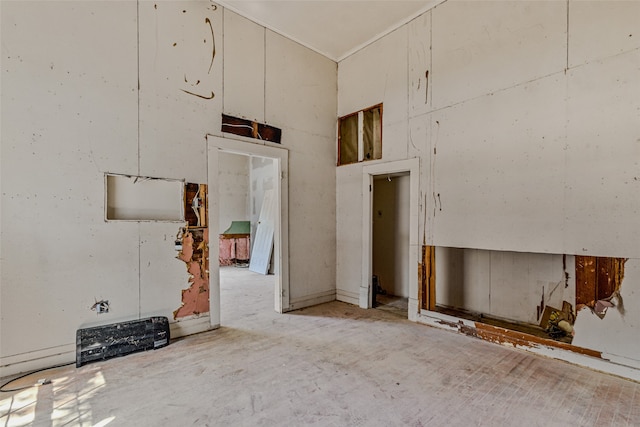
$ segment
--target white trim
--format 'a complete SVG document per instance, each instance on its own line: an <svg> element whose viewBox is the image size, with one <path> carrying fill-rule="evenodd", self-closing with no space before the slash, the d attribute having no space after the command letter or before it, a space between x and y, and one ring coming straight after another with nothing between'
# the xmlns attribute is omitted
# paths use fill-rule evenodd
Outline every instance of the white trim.
<svg viewBox="0 0 640 427"><path fill-rule="evenodd" d="M181 318L180 320L169 323L170 331L170 339L186 336L218 328L220 324L212 324L209 314L201 315L185 318Z"/></svg>
<svg viewBox="0 0 640 427"><path fill-rule="evenodd" d="M45 369L49 367L75 362L76 358L76 344L73 343L15 355L7 356L0 358L0 378L25 372L28 372L39 369Z"/></svg>
<svg viewBox="0 0 640 427"><path fill-rule="evenodd" d="M418 232L419 200L419 175L420 171L419 158L410 159L363 166L363 174L362 189L363 199L362 262L362 282L359 289L359 307L364 308L371 308L372 304L371 298L372 254L372 235L373 177L379 175L395 174L408 172L410 176L409 237L409 252L410 260L419 260ZM417 298L418 292L418 274L409 274L409 292L410 298ZM409 313L408 317L413 319L417 313ZM413 308L417 310L417 304L412 304ZM414 268L410 263L409 269Z"/></svg>
<svg viewBox="0 0 640 427"><path fill-rule="evenodd" d="M334 301L336 300L336 291L331 290L310 295L290 300L289 310L295 310L324 303Z"/></svg>
<svg viewBox="0 0 640 427"><path fill-rule="evenodd" d="M280 214L279 219L275 224L274 243L275 286L274 293L275 312L282 313L290 310L289 263L288 212L288 150L262 143L248 142L209 134L206 136L208 145L209 220L209 230L219 230L219 191L218 178L219 172L218 153L222 152L250 156L273 158L281 184L275 188L276 200ZM218 261L219 247L215 245L210 245L210 275L210 303L211 325L216 326L220 324L220 274Z"/></svg>
<svg viewBox="0 0 640 427"><path fill-rule="evenodd" d="M353 292L341 289L337 289L336 292L336 300L339 301L355 305L359 305L359 297L358 293Z"/></svg>
<svg viewBox="0 0 640 427"><path fill-rule="evenodd" d="M13 355L0 358L0 378L41 369L47 369L56 365L75 363L76 359L76 342L59 346ZM219 327L219 325L211 325L209 315L199 315L180 320L169 324L170 330L170 343L176 338L184 336L207 331Z"/></svg>

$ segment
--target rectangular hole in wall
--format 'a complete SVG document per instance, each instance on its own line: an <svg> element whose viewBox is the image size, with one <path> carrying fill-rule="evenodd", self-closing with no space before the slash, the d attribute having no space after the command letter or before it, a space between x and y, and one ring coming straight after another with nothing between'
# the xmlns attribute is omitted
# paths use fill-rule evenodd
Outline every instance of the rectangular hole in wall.
<svg viewBox="0 0 640 427"><path fill-rule="evenodd" d="M523 342L543 342L549 345L571 345L575 332L573 327L576 317L575 281L571 282L573 259L569 263L566 255L525 253L446 247L437 247L438 266L432 286L426 273L430 258L424 249L421 276L421 309L472 321L475 326L466 332L479 334L478 330L491 331L492 339L510 339L517 336Z"/></svg>
<svg viewBox="0 0 640 427"><path fill-rule="evenodd" d="M382 103L375 106L338 118L338 166L364 161L374 160L382 158Z"/></svg>
<svg viewBox="0 0 640 427"><path fill-rule="evenodd" d="M180 180L164 179L125 175L105 174L106 202L105 216L106 220L145 221L184 221L184 182Z"/></svg>
<svg viewBox="0 0 640 427"><path fill-rule="evenodd" d="M245 119L222 114L222 124L221 131L230 134L272 142L281 144L282 130L273 126Z"/></svg>

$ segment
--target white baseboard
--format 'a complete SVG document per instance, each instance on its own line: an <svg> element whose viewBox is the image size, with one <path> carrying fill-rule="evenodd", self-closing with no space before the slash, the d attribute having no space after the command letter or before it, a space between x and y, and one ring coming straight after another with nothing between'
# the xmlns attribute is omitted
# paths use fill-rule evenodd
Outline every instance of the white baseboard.
<svg viewBox="0 0 640 427"><path fill-rule="evenodd" d="M218 328L220 325L210 325L210 317L207 313L206 315L201 315L185 318L175 322L170 323L170 329L171 339L190 335Z"/></svg>
<svg viewBox="0 0 640 427"><path fill-rule="evenodd" d="M337 288L336 295L336 299L339 301L351 304L357 306L359 303L359 294L356 292L351 292L346 290L338 289Z"/></svg>
<svg viewBox="0 0 640 427"><path fill-rule="evenodd" d="M336 300L336 293L333 289L329 291L327 291L306 296L300 298L290 299L289 303L289 307L287 311L295 310Z"/></svg>
<svg viewBox="0 0 640 427"><path fill-rule="evenodd" d="M0 358L0 378L52 367L63 364L75 363L76 359L76 343L72 343L46 349L42 349L20 354L13 355ZM170 323L170 329L171 339L189 335L217 328L219 325L215 326L210 324L210 318L208 314L204 315L194 316Z"/></svg>
<svg viewBox="0 0 640 427"><path fill-rule="evenodd" d="M37 370L68 363L75 363L76 357L76 344L72 343L45 349L19 354L4 357L0 358L0 378Z"/></svg>

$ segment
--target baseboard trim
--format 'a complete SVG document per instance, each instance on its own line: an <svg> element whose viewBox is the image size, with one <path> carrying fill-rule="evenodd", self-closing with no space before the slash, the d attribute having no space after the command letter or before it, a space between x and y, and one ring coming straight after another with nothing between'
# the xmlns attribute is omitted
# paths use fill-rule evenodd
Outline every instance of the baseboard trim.
<svg viewBox="0 0 640 427"><path fill-rule="evenodd" d="M45 369L54 366L75 362L76 354L76 344L72 343L45 349L42 349L30 352L13 355L0 358L0 378L14 375L41 369Z"/></svg>
<svg viewBox="0 0 640 427"><path fill-rule="evenodd" d="M339 301L351 304L357 306L359 303L359 293L355 292L356 293L345 290L339 289L336 292L336 299Z"/></svg>
<svg viewBox="0 0 640 427"><path fill-rule="evenodd" d="M186 318L170 323L170 327L171 339L177 338L207 331L219 327L211 325L210 315L206 314L207 315L200 315Z"/></svg>
<svg viewBox="0 0 640 427"><path fill-rule="evenodd" d="M76 343L71 343L58 346L4 357L0 358L0 378L11 376L64 364L75 363L76 357ZM171 339L177 338L202 332L217 328L220 326L211 325L209 315L200 315L179 320L170 324Z"/></svg>
<svg viewBox="0 0 640 427"><path fill-rule="evenodd" d="M289 300L289 306L287 311L290 311L312 306L336 300L336 294L335 290L332 290L314 294L299 298Z"/></svg>

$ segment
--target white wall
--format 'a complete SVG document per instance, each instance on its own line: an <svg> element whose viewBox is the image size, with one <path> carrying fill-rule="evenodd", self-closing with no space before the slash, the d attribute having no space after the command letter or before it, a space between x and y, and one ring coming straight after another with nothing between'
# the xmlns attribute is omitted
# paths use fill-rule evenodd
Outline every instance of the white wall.
<svg viewBox="0 0 640 427"><path fill-rule="evenodd" d="M410 296L410 276L414 273L410 268L410 182L410 175L404 175L393 178L396 184L395 204L396 206L396 214L395 233L396 239L394 255L396 268L395 277L395 288L393 294L407 298Z"/></svg>
<svg viewBox="0 0 640 427"><path fill-rule="evenodd" d="M0 299L0 376L75 359L75 331L80 327L154 315L173 316L188 280L183 263L175 259L174 240L181 222L104 222L104 172L180 179L197 183L207 183L207 133L230 138L220 132L222 111L265 121L283 130L282 147L290 151L290 201L291 295L293 303L303 305L335 298L335 156L336 64L255 24L242 19L208 1L173 1L151 2L121 1L1 2L2 88L2 253ZM111 301L111 313L98 316L90 308L97 298ZM210 328L208 321L187 327L185 321L173 331L179 334Z"/></svg>
<svg viewBox="0 0 640 427"><path fill-rule="evenodd" d="M283 129L282 145L289 149L289 212L290 258L291 308L297 308L313 303L335 299L335 277L336 219L335 215L336 113L336 63L318 55L290 40L268 31L266 35L266 79L268 83L265 95L265 121Z"/></svg>
<svg viewBox="0 0 640 427"><path fill-rule="evenodd" d="M640 226L639 131L640 88L635 77L640 66L640 38L636 21L629 16L640 16L639 2L535 2L531 1L481 2L452 0L444 3L338 63L338 115L344 115L376 103L383 102L383 158L377 163L418 156L421 170L419 242L438 246L437 291L442 301L522 321L531 321L543 289L562 278L562 253L633 258L626 264L633 265L640 259ZM337 298L354 303L362 278L362 188L359 184L363 163L337 167ZM632 359L634 346L621 341L633 341L632 324L615 324L619 347ZM591 348L598 348L598 334L606 333L602 321L598 328L580 332ZM640 302L628 297L625 308L640 311ZM622 287L631 291L636 283L626 277ZM563 290L563 300L571 297L572 288ZM460 286L466 290L462 302Z"/></svg>
<svg viewBox="0 0 640 427"><path fill-rule="evenodd" d="M231 225L232 221L250 221L250 212L249 208L250 194L250 159L248 156L238 155L221 152L219 156L219 192L220 210L219 229L218 234L222 233Z"/></svg>
<svg viewBox="0 0 640 427"><path fill-rule="evenodd" d="M335 299L335 250L336 246L335 181L336 154L335 149L336 121L337 64L288 39L255 24L225 9L224 13L225 33L230 37L225 37L224 111L234 115L265 122L282 129L282 148L289 150L289 250L290 308L296 308L315 303Z"/></svg>

